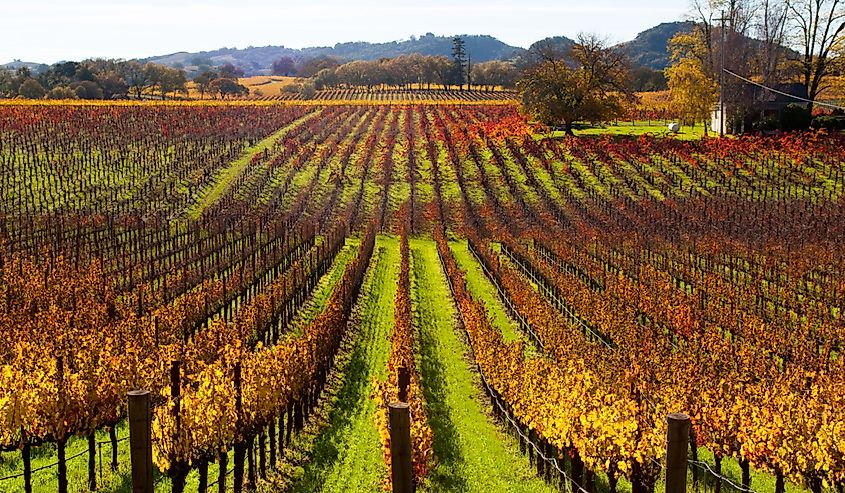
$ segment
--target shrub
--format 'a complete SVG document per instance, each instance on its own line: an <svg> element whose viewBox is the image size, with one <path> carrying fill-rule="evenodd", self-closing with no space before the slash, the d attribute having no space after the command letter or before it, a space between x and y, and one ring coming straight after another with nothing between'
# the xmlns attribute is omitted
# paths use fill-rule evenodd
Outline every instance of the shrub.
<svg viewBox="0 0 845 493"><path fill-rule="evenodd" d="M834 131L841 131L845 130L845 116L834 116L822 116L814 118L811 125L815 129L824 129Z"/></svg>
<svg viewBox="0 0 845 493"><path fill-rule="evenodd" d="M41 99L45 96L46 92L42 86L39 82L31 78L24 81L21 85L18 91L18 94L23 97L29 99Z"/></svg>
<svg viewBox="0 0 845 493"><path fill-rule="evenodd" d="M786 131L806 130L809 129L812 118L810 112L804 107L794 103L788 105L783 111L781 115L781 128Z"/></svg>
<svg viewBox="0 0 845 493"><path fill-rule="evenodd" d="M65 86L56 86L48 92L47 97L49 99L57 100L70 99L77 99L78 97L75 91Z"/></svg>

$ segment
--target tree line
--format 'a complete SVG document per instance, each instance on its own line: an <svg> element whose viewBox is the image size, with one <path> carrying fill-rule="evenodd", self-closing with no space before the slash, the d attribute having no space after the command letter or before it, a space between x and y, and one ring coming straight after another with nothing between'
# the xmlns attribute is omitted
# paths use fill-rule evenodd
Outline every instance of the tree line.
<svg viewBox="0 0 845 493"><path fill-rule="evenodd" d="M352 87L366 87L369 91L375 88L394 87L405 89L447 89L452 86L456 86L460 89L471 89L492 90L497 87L511 89L515 86L518 73L513 63L505 61L490 61L472 65L468 70L465 66L458 72L454 61L445 56L427 56L414 54L371 61L356 60L321 70L312 77L316 89L330 89Z"/></svg>
<svg viewBox="0 0 845 493"><path fill-rule="evenodd" d="M470 89L492 90L498 88L513 89L519 76L515 62L495 60L474 64L461 36L455 36L453 40L452 57L412 54L374 60L357 60L345 62L328 56L323 56L303 61L299 67L290 57L283 57L273 63L273 75L287 76L294 75L310 79L316 90L358 87L364 87L370 90L377 88L395 87L405 89L447 89L456 85L459 90Z"/></svg>
<svg viewBox="0 0 845 493"><path fill-rule="evenodd" d="M135 60L87 60L80 62L59 62L36 74L25 65L13 71L0 69L0 98L55 99L124 99L131 97L136 99L149 98L188 98L188 79L184 70L150 62L145 63ZM218 68L204 72L194 79L197 89L203 97L207 94L222 98L247 95L249 90L237 81L244 73L230 64L225 64Z"/></svg>

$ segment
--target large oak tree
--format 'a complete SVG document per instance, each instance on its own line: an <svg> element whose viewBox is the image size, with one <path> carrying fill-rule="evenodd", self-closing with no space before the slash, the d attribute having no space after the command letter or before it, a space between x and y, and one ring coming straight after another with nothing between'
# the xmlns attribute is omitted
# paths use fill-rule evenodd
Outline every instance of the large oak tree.
<svg viewBox="0 0 845 493"><path fill-rule="evenodd" d="M568 135L573 135L573 123L580 121L600 122L609 120L622 115L626 105L634 97L629 84L629 64L627 58L620 50L608 46L606 42L594 35L581 35L576 44L564 52L551 45L540 44L532 58L534 62L526 67L518 84L525 112L537 120L549 125L563 126Z"/></svg>

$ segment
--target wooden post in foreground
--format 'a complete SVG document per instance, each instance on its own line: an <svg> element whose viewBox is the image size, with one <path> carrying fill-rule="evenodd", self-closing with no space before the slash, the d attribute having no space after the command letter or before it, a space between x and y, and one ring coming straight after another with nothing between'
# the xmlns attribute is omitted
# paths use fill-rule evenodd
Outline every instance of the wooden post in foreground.
<svg viewBox="0 0 845 493"><path fill-rule="evenodd" d="M130 432L130 452L132 479L132 493L153 493L153 476L151 430L151 399L149 391L143 390L128 391L128 412Z"/></svg>
<svg viewBox="0 0 845 493"><path fill-rule="evenodd" d="M410 384L410 373L407 367L398 367L398 401L408 403L408 391Z"/></svg>
<svg viewBox="0 0 845 493"><path fill-rule="evenodd" d="M667 437L666 470L665 493L686 493L687 468L687 464L690 424L690 419L688 415L679 413L672 413L667 416Z"/></svg>
<svg viewBox="0 0 845 493"><path fill-rule="evenodd" d="M390 449L391 456L393 493L413 493L413 476L410 431L410 409L408 403L389 403Z"/></svg>

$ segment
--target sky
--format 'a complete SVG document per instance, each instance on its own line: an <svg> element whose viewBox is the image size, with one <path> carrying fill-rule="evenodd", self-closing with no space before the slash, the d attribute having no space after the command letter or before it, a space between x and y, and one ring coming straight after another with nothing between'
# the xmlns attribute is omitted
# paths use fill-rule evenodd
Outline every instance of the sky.
<svg viewBox="0 0 845 493"><path fill-rule="evenodd" d="M573 38L580 32L599 33L613 43L633 39L637 33L661 23L682 19L689 8L685 0L526 0L506 2L495 0L350 1L226 0L0 0L0 63L18 60L43 63L90 58L138 58L184 51L204 51L227 47L244 48L250 46L283 45L288 47L329 46L339 42L356 41L380 42L401 40L431 32L437 35L489 34L511 45L525 47L547 36L563 35Z"/></svg>

